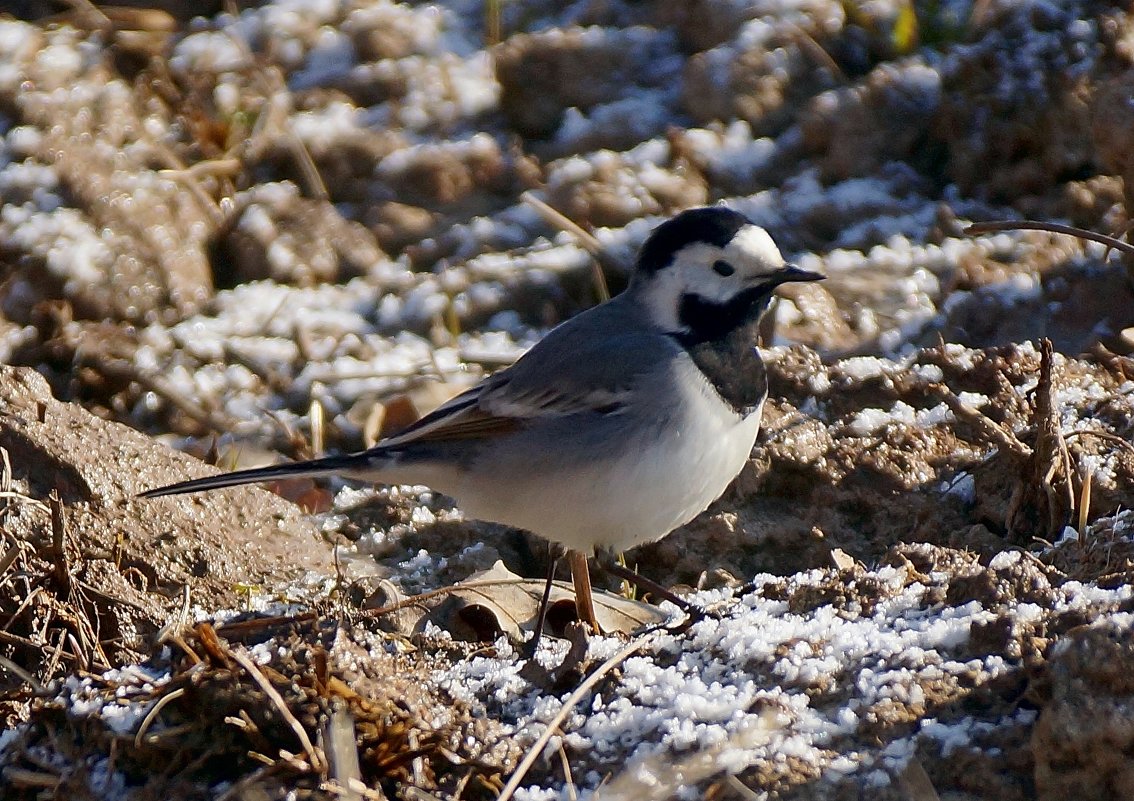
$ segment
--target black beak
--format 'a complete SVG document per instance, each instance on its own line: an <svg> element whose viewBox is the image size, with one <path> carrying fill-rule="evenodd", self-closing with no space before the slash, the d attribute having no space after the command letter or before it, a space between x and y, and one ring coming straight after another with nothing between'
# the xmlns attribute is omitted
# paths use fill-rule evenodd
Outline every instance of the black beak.
<svg viewBox="0 0 1134 801"><path fill-rule="evenodd" d="M792 264L787 264L781 269L772 274L772 278L777 285L780 284L794 282L809 282L823 280L827 277L819 273L801 269Z"/></svg>

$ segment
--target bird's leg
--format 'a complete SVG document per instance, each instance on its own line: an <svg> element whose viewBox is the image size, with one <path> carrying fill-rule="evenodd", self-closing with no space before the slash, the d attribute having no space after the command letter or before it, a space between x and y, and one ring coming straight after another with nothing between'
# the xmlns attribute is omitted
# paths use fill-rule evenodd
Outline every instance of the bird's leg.
<svg viewBox="0 0 1134 801"><path fill-rule="evenodd" d="M658 598L667 600L674 604L692 620L699 618L704 614L704 610L678 596L667 588L656 582L641 575L635 571L620 564L614 560L607 559L603 568L618 577L631 583L643 591L652 594Z"/></svg>
<svg viewBox="0 0 1134 801"><path fill-rule="evenodd" d="M538 646L544 626L548 609L551 591L557 566L563 554L558 545L554 543L549 543L548 556L549 563L545 587L537 615L536 625L532 636L524 646L524 654L529 658L533 657Z"/></svg>
<svg viewBox="0 0 1134 801"><path fill-rule="evenodd" d="M579 619L590 626L596 634L601 634L602 630L597 620L594 609L592 588L590 578L587 553L575 550L568 550L567 557L570 565L576 600L576 606Z"/></svg>

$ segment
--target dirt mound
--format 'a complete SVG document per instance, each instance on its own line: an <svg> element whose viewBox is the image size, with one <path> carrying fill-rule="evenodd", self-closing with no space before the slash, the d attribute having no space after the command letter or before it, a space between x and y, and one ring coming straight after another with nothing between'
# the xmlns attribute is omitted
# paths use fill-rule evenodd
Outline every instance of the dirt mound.
<svg viewBox="0 0 1134 801"><path fill-rule="evenodd" d="M133 661L152 650L158 630L169 624L188 624L200 609L240 608L254 587L295 588L297 596L309 571L321 577L335 572L330 550L317 529L297 507L262 489L215 494L173 504L138 500L133 496L143 489L202 472L202 464L122 425L97 419L78 406L53 399L43 378L28 368L0 367L0 452L3 456L3 496L0 512L6 544L0 591L0 613L5 653L44 684L64 671L105 669ZM8 700L4 711L10 715L22 705Z"/></svg>

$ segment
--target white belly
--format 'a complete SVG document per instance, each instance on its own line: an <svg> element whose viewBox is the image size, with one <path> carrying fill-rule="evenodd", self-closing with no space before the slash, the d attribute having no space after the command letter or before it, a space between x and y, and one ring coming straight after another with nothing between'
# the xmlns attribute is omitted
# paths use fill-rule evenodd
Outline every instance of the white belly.
<svg viewBox="0 0 1134 801"><path fill-rule="evenodd" d="M436 488L453 495L468 516L522 528L567 547L589 553L598 547L622 551L661 538L696 516L722 494L749 458L759 427L760 409L742 419L728 411L718 397L700 390L679 407L677 417L636 438L610 435L591 443L546 441L546 460L510 460L497 454L486 456L482 468L437 480ZM595 460L563 467L556 451L561 448L590 448Z"/></svg>

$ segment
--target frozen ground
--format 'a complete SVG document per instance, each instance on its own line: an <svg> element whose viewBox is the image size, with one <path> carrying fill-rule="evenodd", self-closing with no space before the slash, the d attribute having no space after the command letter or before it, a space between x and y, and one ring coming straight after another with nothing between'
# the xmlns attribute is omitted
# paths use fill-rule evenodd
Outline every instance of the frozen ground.
<svg viewBox="0 0 1134 801"><path fill-rule="evenodd" d="M178 4L101 12L28 2L0 22L0 362L34 368L51 388L6 369L0 413L4 539L0 562L0 706L7 716L0 770L21 799L47 791L85 797L332 797L317 771L324 720L345 703L355 719L362 778L387 797L494 797L567 696L624 641L597 639L585 654L551 642L534 670L505 638L465 645L444 616L357 621L358 609L458 582L500 560L522 576L543 575L543 546L523 535L467 520L448 501L417 488L277 487L319 515L313 522L258 489L142 508L132 493L199 469L149 441L152 437L225 467L363 446L511 360L550 326L597 301L601 292L586 245L541 214L533 196L593 234L605 283L617 292L638 245L657 221L687 205L723 201L766 227L790 259L831 279L785 292L765 341L774 392L754 459L723 499L682 531L627 556L646 576L689 588L718 613L679 633L655 633L588 692L523 779L519 798L997 798L1130 797L1129 770L1106 756L1134 745L1128 636L1134 495L1134 304L1124 255L1037 230L967 237L967 222L1028 217L1116 233L1127 226L1132 42L1130 14L1106 2L838 2L834 0L452 3L244 2L189 21ZM281 614L314 608L325 622L287 635L269 627L247 638L247 651L284 696L278 706L234 656L245 644L211 645L206 631L155 647L158 630L177 622L229 622L238 607ZM278 710L285 706L314 742L309 751Z"/></svg>

